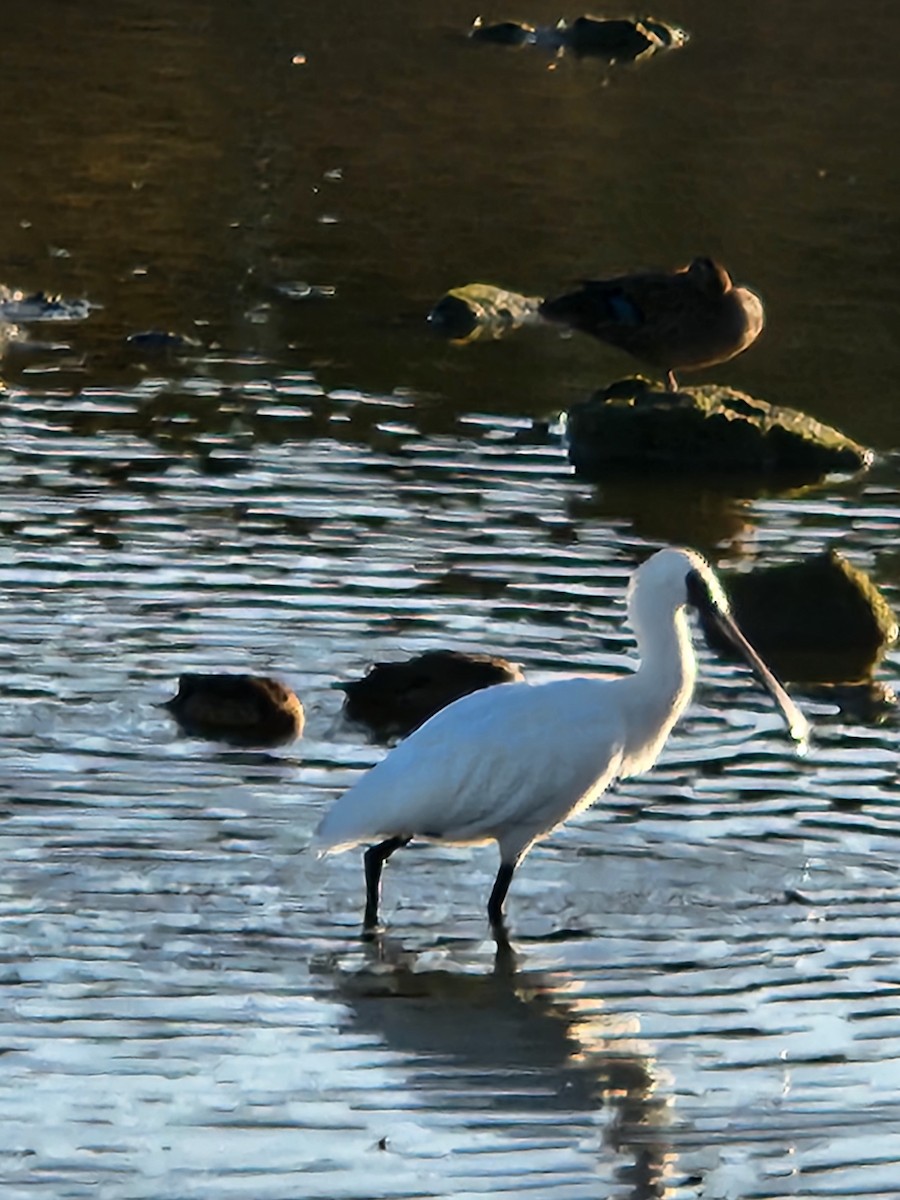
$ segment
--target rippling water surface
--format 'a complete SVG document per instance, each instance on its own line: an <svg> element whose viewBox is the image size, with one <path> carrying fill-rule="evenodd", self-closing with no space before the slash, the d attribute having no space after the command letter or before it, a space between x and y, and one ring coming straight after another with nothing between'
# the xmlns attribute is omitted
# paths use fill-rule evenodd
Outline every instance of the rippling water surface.
<svg viewBox="0 0 900 1200"><path fill-rule="evenodd" d="M807 6L674 4L665 14L695 35L684 52L622 74L470 45L458 36L475 13L272 3L235 9L123 3L101 36L80 6L54 5L54 37L30 26L9 42L19 118L6 124L2 283L82 295L103 306L77 325L29 325L5 350L0 422L0 1173L4 1199L498 1197L737 1200L790 1197L895 1199L900 1192L900 914L896 719L866 724L821 699L801 701L816 730L810 754L798 758L748 676L699 645L702 683L658 765L537 846L515 878L509 904L514 952L498 957L483 920L495 851L409 846L385 873L385 940L360 942L361 866L356 853L318 862L306 849L321 812L382 750L343 720L336 682L360 676L372 661L443 647L504 653L537 679L576 669L622 672L634 652L622 601L629 572L656 545L688 541L725 566L781 562L835 546L897 599L900 489L891 380L900 364L883 315L895 283L891 164L877 164L894 97L879 46L898 22L893 8L875 5L865 46L842 30L838 5ZM702 245L765 282L772 334L720 377L831 419L882 452L868 475L797 490L640 477L592 485L573 477L558 437L531 426L624 365L595 346L539 336L461 350L428 340L420 318L442 289L480 277L535 292L583 271L680 259ZM265 752L183 737L159 705L182 670L276 673L296 688L308 712L303 740ZM181 352L137 353L125 334L170 326L198 341ZM337 288L334 297L288 302L273 285L303 279ZM484 15L550 20L542 5ZM890 683L899 660L890 652L878 673Z"/></svg>

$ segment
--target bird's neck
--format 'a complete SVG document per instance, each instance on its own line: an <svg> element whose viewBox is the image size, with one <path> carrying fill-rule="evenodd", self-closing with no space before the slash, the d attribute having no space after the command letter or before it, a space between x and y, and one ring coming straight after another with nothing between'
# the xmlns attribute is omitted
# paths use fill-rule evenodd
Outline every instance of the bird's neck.
<svg viewBox="0 0 900 1200"><path fill-rule="evenodd" d="M626 748L626 774L635 774L647 768L656 758L673 726L690 702L696 677L696 665L687 618L684 609L679 609L671 621L642 622L638 613L633 615L632 620L637 636L641 662L633 678L630 697L629 744ZM648 728L653 730L653 736L648 739L645 732Z"/></svg>

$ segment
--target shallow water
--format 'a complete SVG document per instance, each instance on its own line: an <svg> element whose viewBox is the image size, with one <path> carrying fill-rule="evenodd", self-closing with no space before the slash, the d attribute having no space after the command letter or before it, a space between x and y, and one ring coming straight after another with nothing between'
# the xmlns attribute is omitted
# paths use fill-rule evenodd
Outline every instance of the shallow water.
<svg viewBox="0 0 900 1200"><path fill-rule="evenodd" d="M20 117L3 125L1 283L86 297L101 307L76 325L32 325L5 351L0 422L0 1173L4 1199L494 1196L654 1198L896 1197L900 1189L900 953L896 720L864 726L822 701L801 701L816 730L810 754L798 758L747 676L701 647L701 686L659 764L534 849L515 879L508 904L515 954L497 959L482 916L495 853L409 846L386 872L383 942L360 942L361 865L355 854L317 862L305 848L324 807L383 752L342 721L336 681L359 676L371 661L447 646L506 654L535 679L572 669L621 671L634 649L622 605L627 575L651 547L691 542L724 566L777 562L837 546L897 600L900 479L892 388L898 351L886 321L894 286L896 164L883 150L893 115L892 6L876 5L858 28L839 6L673 4L663 14L692 31L689 47L628 72L464 42L471 11L283 3L179 6L120 3L99 37L87 9L59 4L48 28L7 13L8 85ZM760 344L715 377L814 412L882 451L869 475L800 490L621 477L595 487L572 476L559 440L530 426L629 365L610 350L538 331L460 350L429 339L422 316L445 288L480 278L537 293L589 271L678 261L703 248L764 292L771 322ZM263 752L181 737L159 704L189 669L273 672L294 685L308 712L303 741ZM153 356L124 345L126 334L170 327L202 344ZM273 286L291 280L336 288L333 298L287 301ZM543 4L483 14L549 21ZM893 651L878 678L896 679Z"/></svg>

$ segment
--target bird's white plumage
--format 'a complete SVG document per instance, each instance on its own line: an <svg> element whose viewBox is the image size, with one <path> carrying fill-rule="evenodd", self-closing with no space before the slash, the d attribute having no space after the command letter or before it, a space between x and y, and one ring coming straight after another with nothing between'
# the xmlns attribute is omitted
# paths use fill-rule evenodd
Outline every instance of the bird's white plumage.
<svg viewBox="0 0 900 1200"><path fill-rule="evenodd" d="M686 571L704 563L700 557L682 550L659 552L638 571L629 592L629 610L644 656L637 672L621 678L576 677L535 686L524 683L503 684L461 698L435 715L340 798L323 820L315 836L319 848L334 851L392 836L416 836L455 842L498 841L504 860L515 860L535 840L596 797L616 776L637 773L652 765L672 725L690 697L694 676L694 660L684 614Z"/></svg>
<svg viewBox="0 0 900 1200"><path fill-rule="evenodd" d="M386 855L412 836L464 844L495 840L500 848L501 870L492 900L495 919L513 868L534 842L600 795L615 778L638 774L654 764L674 724L691 699L697 667L685 612L691 587L699 586L711 606L727 617L727 601L714 574L701 556L689 550L669 549L658 552L634 573L628 589L628 614L638 642L640 662L636 671L618 678L577 676L536 686L525 683L505 683L463 697L435 715L341 796L319 825L315 841L321 852L339 851L361 843L386 843ZM782 708L796 737L806 723L750 647L746 647ZM378 859L369 885L367 919L374 920L382 859Z"/></svg>
<svg viewBox="0 0 900 1200"><path fill-rule="evenodd" d="M463 697L439 712L363 777L327 814L317 832L318 845L335 850L393 835L421 837L460 843L496 840L513 858L540 833L554 827L589 793L618 771L625 736L620 716L603 700L613 681L577 678L534 686L524 683L503 684ZM540 729L541 759L535 762L535 729Z"/></svg>

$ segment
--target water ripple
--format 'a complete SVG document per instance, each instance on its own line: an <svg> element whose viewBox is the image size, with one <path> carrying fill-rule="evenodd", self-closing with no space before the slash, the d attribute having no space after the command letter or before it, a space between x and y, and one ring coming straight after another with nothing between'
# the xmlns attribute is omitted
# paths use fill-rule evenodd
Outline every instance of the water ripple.
<svg viewBox="0 0 900 1200"><path fill-rule="evenodd" d="M162 380L146 380L132 393L5 397L0 618L5 634L0 697L0 1178L9 1197L146 1196L154 1178L182 1196L475 1196L608 1197L893 1196L900 1022L895 725L858 727L818 704L812 753L798 759L748 677L702 648L698 697L652 775L629 782L532 851L509 899L519 959L495 963L481 911L495 870L492 852L412 847L397 857L387 880L385 910L396 937L366 948L357 939L362 874L357 855L319 862L304 851L320 812L382 752L342 720L336 682L360 675L371 661L446 646L505 653L538 680L568 670L621 671L633 644L624 622L624 586L635 561L655 543L613 508L596 508L557 445L528 445L521 420L469 415L456 436L419 434L414 397L327 391L305 374L230 390L198 377L178 395ZM258 670L283 676L307 706L306 737L277 751L252 752L181 737L159 704L184 670ZM891 476L876 482L743 506L741 536L773 558L835 543L867 567L891 563L899 501ZM338 440L326 430L334 411L378 413L379 442ZM211 405L224 424L200 436L191 405Z"/></svg>

